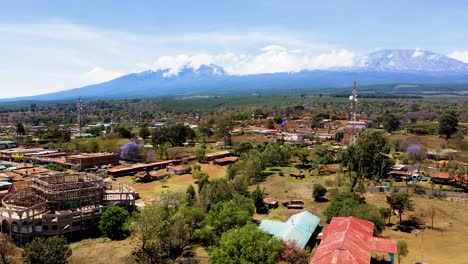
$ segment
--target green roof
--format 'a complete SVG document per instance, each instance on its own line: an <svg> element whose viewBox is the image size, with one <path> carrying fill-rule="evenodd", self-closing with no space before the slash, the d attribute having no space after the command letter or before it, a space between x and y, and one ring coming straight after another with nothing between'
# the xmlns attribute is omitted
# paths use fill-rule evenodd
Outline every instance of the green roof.
<svg viewBox="0 0 468 264"><path fill-rule="evenodd" d="M260 229L278 238L288 241L295 240L301 248L304 248L320 222L321 219L307 211L305 211L300 213L293 215L289 218L287 222L283 222L270 220L263 220L260 225Z"/></svg>
<svg viewBox="0 0 468 264"><path fill-rule="evenodd" d="M3 140L4 141L0 141L0 144L15 144L17 143L13 141Z"/></svg>

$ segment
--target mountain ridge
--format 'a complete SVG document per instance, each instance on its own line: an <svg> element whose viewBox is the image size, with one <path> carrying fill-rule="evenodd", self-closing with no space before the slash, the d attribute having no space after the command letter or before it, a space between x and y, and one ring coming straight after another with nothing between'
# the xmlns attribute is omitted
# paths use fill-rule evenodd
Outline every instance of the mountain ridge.
<svg viewBox="0 0 468 264"><path fill-rule="evenodd" d="M362 56L352 67L333 68L321 70L304 70L297 72L289 72L241 75L230 75L221 67L213 64L207 65L201 65L197 68L185 65L178 72L173 69L151 70L128 74L106 82L86 86L42 95L3 99L0 102L27 100L63 100L75 98L79 96L86 98L107 98L112 99L132 97L162 97L231 94L238 95L277 93L286 93L298 90L309 90L338 87L348 87L354 78L358 80L360 85L370 85L390 83L468 83L468 64L462 62L434 52L418 50L381 50Z"/></svg>

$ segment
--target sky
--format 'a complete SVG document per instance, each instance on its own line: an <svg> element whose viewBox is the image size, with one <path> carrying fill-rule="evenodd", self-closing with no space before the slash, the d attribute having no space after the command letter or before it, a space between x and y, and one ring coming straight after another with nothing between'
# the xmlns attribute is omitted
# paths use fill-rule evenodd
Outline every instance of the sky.
<svg viewBox="0 0 468 264"><path fill-rule="evenodd" d="M278 1L274 0L198 1L80 0L29 0L0 0L0 98L20 97L69 89L110 80L129 73L170 68L170 74L176 74L185 64L195 68L203 64L214 64L224 67L228 74L247 74L281 72L292 72L308 69L321 69L338 66L351 66L361 55L381 49L416 49L429 50L468 62L468 1L410 0L352 0Z"/></svg>

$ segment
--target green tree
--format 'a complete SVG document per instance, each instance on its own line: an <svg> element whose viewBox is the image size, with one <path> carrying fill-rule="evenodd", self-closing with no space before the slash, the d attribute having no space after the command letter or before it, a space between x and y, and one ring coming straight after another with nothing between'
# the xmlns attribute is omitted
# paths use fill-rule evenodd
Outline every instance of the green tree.
<svg viewBox="0 0 468 264"><path fill-rule="evenodd" d="M382 124L385 130L390 133L396 130L400 127L400 122L398 118L398 117L393 114L387 112L383 117L382 122Z"/></svg>
<svg viewBox="0 0 468 264"><path fill-rule="evenodd" d="M171 263L182 255L188 248L191 237L192 231L195 226L188 223L183 214L177 214L179 209L166 204L149 203L138 213L134 214L133 220L130 226L130 230L136 241L136 246L133 253L139 263Z"/></svg>
<svg viewBox="0 0 468 264"><path fill-rule="evenodd" d="M397 243L397 254L398 262L401 263L402 258L407 256L408 252L408 246L406 241L404 240L398 240Z"/></svg>
<svg viewBox="0 0 468 264"><path fill-rule="evenodd" d="M273 238L259 229L256 225L252 223L237 229L230 230L222 234L219 246L213 248L210 254L210 262L216 264L227 264L250 263L257 263L272 264L276 262L282 250L281 244L278 240Z"/></svg>
<svg viewBox="0 0 468 264"><path fill-rule="evenodd" d="M170 142L166 141L158 147L158 150L157 150L160 157L160 159L164 159L164 158L168 159L169 154L168 153L168 149L172 147L172 144Z"/></svg>
<svg viewBox="0 0 468 264"><path fill-rule="evenodd" d="M250 196L253 201L256 208L256 212L259 214L267 214L268 212L268 208L264 201L263 202L264 195L263 191L257 186L255 190L252 192Z"/></svg>
<svg viewBox="0 0 468 264"><path fill-rule="evenodd" d="M208 207L219 202L225 201L229 201L233 196L235 192L231 184L227 179L223 178L217 178L210 182L209 182L203 186L200 192L200 199L203 206Z"/></svg>
<svg viewBox="0 0 468 264"><path fill-rule="evenodd" d="M11 237L8 234L4 233L0 233L0 258L1 264L6 264L13 263L13 261L10 261L14 256L16 248Z"/></svg>
<svg viewBox="0 0 468 264"><path fill-rule="evenodd" d="M380 213L382 217L382 218L387 219L388 219L388 224L390 227L391 221L392 210L389 208L379 208Z"/></svg>
<svg viewBox="0 0 468 264"><path fill-rule="evenodd" d="M196 200L196 193L194 188L193 185L190 184L187 189L186 192L186 202L189 206L193 206L195 204Z"/></svg>
<svg viewBox="0 0 468 264"><path fill-rule="evenodd" d="M309 162L308 158L310 154L310 151L308 149L302 148L297 148L299 149L294 149L292 153L293 153L293 155L300 159L302 163L302 165L304 165Z"/></svg>
<svg viewBox="0 0 468 264"><path fill-rule="evenodd" d="M315 201L320 201L326 195L327 191L326 187L321 184L318 183L313 185L313 193L312 195Z"/></svg>
<svg viewBox="0 0 468 264"><path fill-rule="evenodd" d="M104 211L101 216L99 223L99 228L104 235L112 239L120 239L124 238L127 234L127 223L130 218L130 213L125 209L121 207L117 206L111 206Z"/></svg>
<svg viewBox="0 0 468 264"><path fill-rule="evenodd" d="M233 130L234 124L234 123L231 117L226 117L226 116L221 118L216 122L215 127L215 135L223 140L225 146L231 145L231 131Z"/></svg>
<svg viewBox="0 0 468 264"><path fill-rule="evenodd" d="M268 129L272 129L276 128L274 126L275 123L273 119L267 119L265 122L265 127Z"/></svg>
<svg viewBox="0 0 468 264"><path fill-rule="evenodd" d="M456 112L451 110L447 110L444 114L441 115L438 121L438 133L441 135L445 135L447 139L450 139L453 134L457 131L458 121L459 123L458 117Z"/></svg>
<svg viewBox="0 0 468 264"><path fill-rule="evenodd" d="M356 144L347 146L349 147L341 154L342 166L348 168L348 171L356 173L358 177L351 188L352 188L364 178L372 180L384 178L390 167L393 163L393 161L389 156L391 148L384 136L378 131L369 129L365 129L360 132Z"/></svg>
<svg viewBox="0 0 468 264"><path fill-rule="evenodd" d="M61 237L51 237L45 238L39 237L35 237L32 241L25 246L22 258L23 258L23 263L30 264L63 264L68 263L68 259L71 255L71 250L65 238Z"/></svg>
<svg viewBox="0 0 468 264"><path fill-rule="evenodd" d="M391 195L386 197L387 201L387 202L392 210L396 210L399 214L400 222L402 221L402 214L407 210L411 211L414 210L414 205L411 199L411 195L407 193L392 193Z"/></svg>
<svg viewBox="0 0 468 264"><path fill-rule="evenodd" d="M16 132L17 136L24 136L26 133L25 128L23 124L24 123L18 122L16 125Z"/></svg>
<svg viewBox="0 0 468 264"><path fill-rule="evenodd" d="M334 140L338 142L341 142L344 138L344 132L342 130L338 130L335 134L334 136Z"/></svg>
<svg viewBox="0 0 468 264"><path fill-rule="evenodd" d="M145 139L151 135L151 133L150 132L147 124L144 124L139 130L139 136L143 139Z"/></svg>

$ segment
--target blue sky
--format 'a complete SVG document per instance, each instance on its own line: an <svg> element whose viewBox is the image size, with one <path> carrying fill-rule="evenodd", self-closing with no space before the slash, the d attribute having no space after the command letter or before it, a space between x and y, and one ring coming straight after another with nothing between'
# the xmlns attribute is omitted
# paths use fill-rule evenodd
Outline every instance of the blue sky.
<svg viewBox="0 0 468 264"><path fill-rule="evenodd" d="M73 88L108 80L124 74L150 69L173 68L173 75L184 65L197 67L201 64L215 63L225 67L230 74L246 74L268 72L293 71L351 65L356 58L365 53L380 49L417 48L441 53L468 62L468 1L411 0L345 1L330 0L324 1L150 1L106 1L94 0L42 1L0 0L0 86L3 98L37 94Z"/></svg>

